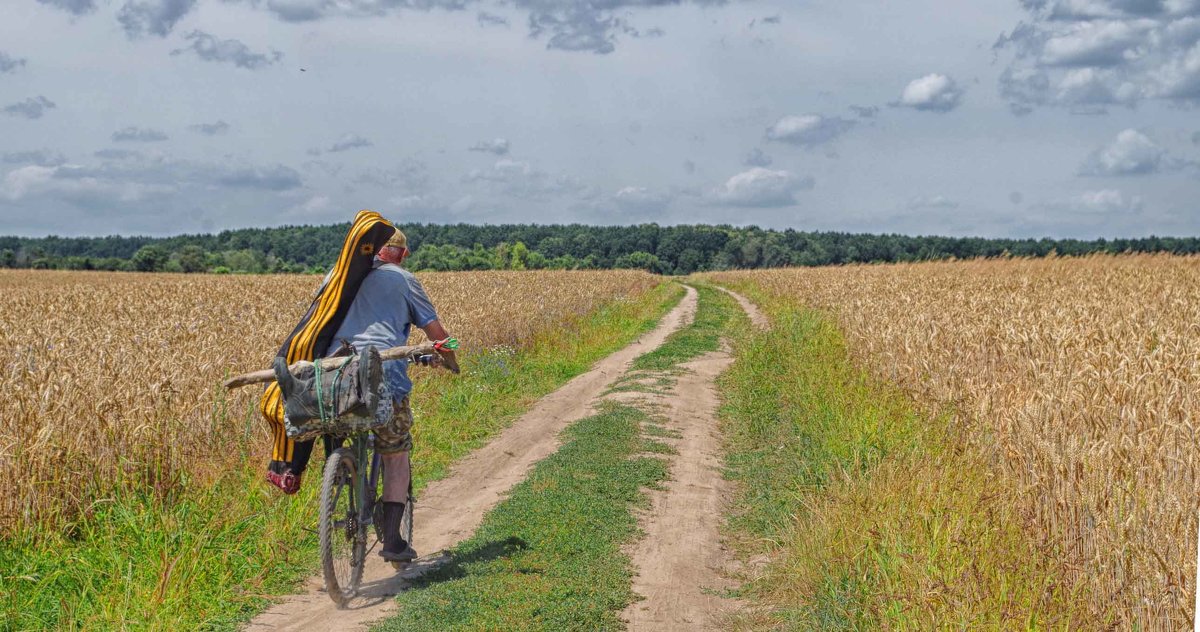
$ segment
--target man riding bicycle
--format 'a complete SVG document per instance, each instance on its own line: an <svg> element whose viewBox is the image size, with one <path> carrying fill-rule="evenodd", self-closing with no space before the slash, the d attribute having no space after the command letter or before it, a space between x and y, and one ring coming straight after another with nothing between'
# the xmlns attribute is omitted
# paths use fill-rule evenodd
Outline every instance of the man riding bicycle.
<svg viewBox="0 0 1200 632"><path fill-rule="evenodd" d="M376 255L373 268L364 279L345 318L324 355L333 355L346 340L359 351L371 345L381 350L406 344L412 324L423 330L430 340L443 340L450 337L438 318L435 308L417 278L401 266L409 254L406 236L398 229ZM411 429L413 421L409 400L412 384L407 374L407 360L384 362L384 388L393 400L393 416L387 424L375 430L375 449L383 462L383 512L382 529L384 545L379 555L392 562L409 562L418 557L410 544L404 540L400 531L411 475L410 453L412 449ZM440 352L449 367L457 367L452 350L442 348Z"/></svg>

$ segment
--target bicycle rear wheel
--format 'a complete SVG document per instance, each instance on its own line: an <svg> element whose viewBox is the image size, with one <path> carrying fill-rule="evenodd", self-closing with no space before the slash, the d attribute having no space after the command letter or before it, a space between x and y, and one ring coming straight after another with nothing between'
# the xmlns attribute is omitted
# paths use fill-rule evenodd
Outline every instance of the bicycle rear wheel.
<svg viewBox="0 0 1200 632"><path fill-rule="evenodd" d="M359 518L363 500L355 497L354 484L358 469L356 460L352 451L346 448L341 448L334 451L325 464L322 481L319 523L320 550L326 589L331 599L343 608L356 593L362 578L366 549L366 527Z"/></svg>

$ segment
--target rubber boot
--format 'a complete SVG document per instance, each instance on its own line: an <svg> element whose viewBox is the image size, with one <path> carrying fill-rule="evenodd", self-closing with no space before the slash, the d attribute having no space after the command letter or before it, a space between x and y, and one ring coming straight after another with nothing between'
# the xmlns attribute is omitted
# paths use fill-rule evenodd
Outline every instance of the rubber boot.
<svg viewBox="0 0 1200 632"><path fill-rule="evenodd" d="M383 502L383 525L384 545L379 555L386 560L395 563L411 562L416 559L417 555L415 551L401 536L400 529L406 503L398 502Z"/></svg>

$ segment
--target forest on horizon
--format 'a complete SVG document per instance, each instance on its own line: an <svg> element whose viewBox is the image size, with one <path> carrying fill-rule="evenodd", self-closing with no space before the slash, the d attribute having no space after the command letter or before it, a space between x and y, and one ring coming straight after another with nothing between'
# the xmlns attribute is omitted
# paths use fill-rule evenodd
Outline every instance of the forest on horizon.
<svg viewBox="0 0 1200 632"><path fill-rule="evenodd" d="M906 262L987 257L1040 257L1052 254L1075 256L1097 253L1154 252L1189 254L1200 252L1200 237L1150 237L1123 239L1027 239L864 234L763 229L756 227L645 224L629 226L543 225L399 224L408 237L413 254L406 266L415 271L448 271L504 269L642 269L659 274L687 274L699 271L872 263ZM98 237L0 237L0 268L237 273L322 273L333 264L350 223L317 226L293 226L228 230L213 234L195 234L166 237L112 236Z"/></svg>

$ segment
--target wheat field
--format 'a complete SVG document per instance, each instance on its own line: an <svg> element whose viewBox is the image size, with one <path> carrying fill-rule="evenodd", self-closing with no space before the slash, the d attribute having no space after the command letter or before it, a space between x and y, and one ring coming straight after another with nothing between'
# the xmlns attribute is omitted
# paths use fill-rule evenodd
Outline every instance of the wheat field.
<svg viewBox="0 0 1200 632"><path fill-rule="evenodd" d="M1023 517L1034 542L1068 569L1064 580L1082 603L1087 620L1115 622L1120 629L1177 629L1190 626L1197 550L1198 458L1197 414L1200 410L1200 258L1159 255L1028 260L998 260L720 273L712 278L725 285L826 310L841 324L857 361L878 376L898 383L932 410L954 410L1003 483L994 490Z"/></svg>
<svg viewBox="0 0 1200 632"><path fill-rule="evenodd" d="M0 368L0 487L0 535L67 523L120 491L148 492L165 499L181 490L183 481L200 482L251 457L268 458L269 438L254 409L260 390L251 386L226 395L219 384L228 375L267 367L278 346L306 309L321 279L314 276L230 276L0 270ZM615 298L636 296L660 283L655 276L639 272L507 272L433 273L419 275L449 330L461 339L466 355L497 347L518 348L537 332L582 315Z"/></svg>

